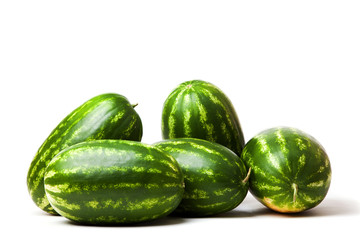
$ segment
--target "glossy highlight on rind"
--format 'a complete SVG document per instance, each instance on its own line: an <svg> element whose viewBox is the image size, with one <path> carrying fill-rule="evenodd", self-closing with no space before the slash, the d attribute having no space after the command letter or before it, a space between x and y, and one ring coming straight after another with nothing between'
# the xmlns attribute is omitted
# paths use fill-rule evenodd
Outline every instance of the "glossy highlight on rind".
<svg viewBox="0 0 360 240"><path fill-rule="evenodd" d="M266 130L258 134L247 143L242 153L241 158L248 168L252 167L252 173L250 177L250 192L262 203L266 206L275 211L285 213L292 213L301 212L316 206L324 199L330 186L331 178L331 168L329 159L323 146L313 137L298 129L287 127L279 127Z"/></svg>
<svg viewBox="0 0 360 240"><path fill-rule="evenodd" d="M182 200L179 206L174 212L174 214L193 217L194 216L198 217L209 216L229 211L238 206L243 200L247 194L249 184L247 180L247 171L245 165L241 162L236 154L224 146L219 144L200 139L186 138L181 138L177 139L172 139L161 141L153 145L171 154L178 162L184 175L185 183L185 192Z"/></svg>
<svg viewBox="0 0 360 240"><path fill-rule="evenodd" d="M219 88L208 82L200 80L191 80L183 83L173 90L164 103L162 115L162 131L163 139L182 138L198 138L218 143L225 146L233 151L239 156L245 144L242 130L235 110L230 100Z"/></svg>
<svg viewBox="0 0 360 240"><path fill-rule="evenodd" d="M45 188L47 196L53 208L61 215L71 220L82 224L103 225L130 224L153 220L167 215L173 211L181 201L184 190L184 181L182 172L176 160L168 154L153 146L134 141L118 140L95 140L74 145L62 151L51 161L46 169L45 178Z"/></svg>
<svg viewBox="0 0 360 240"><path fill-rule="evenodd" d="M57 214L51 206L45 194L44 185L44 175L46 166L56 154L67 147L81 142L99 139L120 139L140 141L142 137L142 123L140 118L126 97L113 93L109 93L99 95L87 101L72 112L62 120L46 139L38 150L29 168L27 178L27 184L30 195L36 205L41 209L52 214Z"/></svg>

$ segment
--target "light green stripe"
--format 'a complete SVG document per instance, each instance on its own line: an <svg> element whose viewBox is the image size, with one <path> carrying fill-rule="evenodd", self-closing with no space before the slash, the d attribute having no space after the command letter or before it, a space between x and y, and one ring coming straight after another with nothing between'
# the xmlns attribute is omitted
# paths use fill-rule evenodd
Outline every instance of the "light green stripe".
<svg viewBox="0 0 360 240"><path fill-rule="evenodd" d="M55 211L61 215L62 216L72 220L75 221L81 222L82 221L86 221L87 219L80 218L73 215L65 211L58 209L60 208L55 207Z"/></svg>
<svg viewBox="0 0 360 240"><path fill-rule="evenodd" d="M170 114L169 117L168 121L168 125L169 133L168 132L169 138L174 138L176 137L175 130L174 132L176 125L176 119L174 114Z"/></svg>
<svg viewBox="0 0 360 240"><path fill-rule="evenodd" d="M217 210L219 206L226 205L229 203L226 201L223 202L219 202L211 204L203 205L204 204L199 204L195 205L196 208L209 209L209 210L213 208L217 208L215 209Z"/></svg>
<svg viewBox="0 0 360 240"><path fill-rule="evenodd" d="M273 176L266 172L261 168L257 166L252 166L252 170L255 174L259 174L263 177L269 180L273 183L276 184L276 183L281 184L284 182L280 179L274 176Z"/></svg>
<svg viewBox="0 0 360 240"><path fill-rule="evenodd" d="M69 203L66 199L56 196L53 195L48 193L47 196L48 199L51 203L56 209L60 207L63 209L74 210L80 210L81 208L79 204L71 203Z"/></svg>
<svg viewBox="0 0 360 240"><path fill-rule="evenodd" d="M323 198L323 196L313 197L310 196L304 193L299 193L301 199L306 202L306 203L311 204L321 201Z"/></svg>
<svg viewBox="0 0 360 240"><path fill-rule="evenodd" d="M256 189L259 190L264 191L262 190L269 191L282 191L283 189L282 187L274 185L270 185L262 183L257 182L256 185Z"/></svg>
<svg viewBox="0 0 360 240"><path fill-rule="evenodd" d="M184 132L185 136L189 137L191 136L192 130L190 126L191 125L190 122L191 116L192 114L190 110L188 109L187 108L184 112Z"/></svg>
<svg viewBox="0 0 360 240"><path fill-rule="evenodd" d="M163 205L171 202L180 196L177 194L170 196L157 197L153 198L148 198L140 200L130 200L126 198L111 199L103 200L100 202L96 200L88 201L84 203L84 206L98 210L101 209L111 208L116 209L123 209L127 211L136 211L146 209L150 209L160 205ZM173 208L172 205L171 208Z"/></svg>
<svg viewBox="0 0 360 240"><path fill-rule="evenodd" d="M43 209L49 205L49 202L45 195L43 195L45 196L41 198L37 198L37 202L36 203L39 208Z"/></svg>
<svg viewBox="0 0 360 240"><path fill-rule="evenodd" d="M170 97L169 96L165 107L166 110L171 101L171 110L169 116L168 122L169 136L171 138L175 138L176 136L175 131L174 131L176 127L176 120L175 116L177 113L177 107L181 98L181 100L183 99L183 95L187 90L185 87L184 89L180 89L176 91L174 91L174 94L173 93ZM172 99L172 95L174 95L176 94L176 97L173 103Z"/></svg>
<svg viewBox="0 0 360 240"><path fill-rule="evenodd" d="M231 201L236 198L241 194L241 191L237 191L237 193L233 195L230 199Z"/></svg>
<svg viewBox="0 0 360 240"><path fill-rule="evenodd" d="M220 126L222 130L221 134L225 136L229 143L230 143L232 137L231 136L231 132L236 132L235 127L233 123L233 120L228 113L229 113L229 107L223 103L225 102L221 100L217 97L217 96L213 94L213 92L207 89L204 89L203 92L216 107L218 109L222 109L225 114L223 117L218 111L217 115L219 122L222 122ZM216 90L218 96L219 95L223 95L223 93L217 87L211 86L212 88Z"/></svg>
<svg viewBox="0 0 360 240"><path fill-rule="evenodd" d="M289 150L286 146L286 140L283 135L281 131L281 129L278 129L275 133L276 137L276 141L280 146L280 148L282 152L286 157L289 152Z"/></svg>
<svg viewBox="0 0 360 240"><path fill-rule="evenodd" d="M200 144L199 144L192 142L187 143L192 146L191 147L195 149L194 151L191 151L192 154L197 155L201 158L203 158L203 153L202 155L199 151L210 154L216 156L220 159L221 159L225 162L229 163L228 159L224 157L221 153L215 150L212 150ZM207 160L212 161L216 163L219 162L216 160L215 162L213 159L209 159ZM181 150L180 148L179 150Z"/></svg>
<svg viewBox="0 0 360 240"><path fill-rule="evenodd" d="M197 171L200 173L208 176L215 176L215 173L213 169L208 168L204 168Z"/></svg>
<svg viewBox="0 0 360 240"><path fill-rule="evenodd" d="M172 140L171 142L167 143L166 142L155 145L158 146L165 151L170 153L175 156L175 155L180 154L184 156L190 156L187 158L181 158L181 164L182 168L187 168L187 164L192 165L190 166L197 165L195 161L193 164L187 160L191 157L199 159L198 164L204 159L208 162L208 161L219 165L219 161L223 162L232 167L235 163L230 159L216 149L214 150L202 145L195 142L187 141L177 141ZM212 169L208 169L213 173ZM186 150L183 149L186 148Z"/></svg>
<svg viewBox="0 0 360 240"><path fill-rule="evenodd" d="M306 150L307 148L306 144L304 142L301 138L295 138L295 142L300 151Z"/></svg>
<svg viewBox="0 0 360 240"><path fill-rule="evenodd" d="M90 184L86 185L82 184L77 184L73 183L71 184L67 183L50 185L52 184L45 184L45 187L46 191L56 193L80 193L95 192L95 191L108 189L113 190L125 188L130 189L142 188L151 189L159 189L159 188L163 189L168 188L181 187L181 183L169 183L165 184L151 183L143 184L145 183L132 183L122 182L124 183L104 184Z"/></svg>
<svg viewBox="0 0 360 240"><path fill-rule="evenodd" d="M184 193L183 199L208 199L209 197L208 193L206 191L198 189L193 189L190 193L189 191Z"/></svg>
<svg viewBox="0 0 360 240"><path fill-rule="evenodd" d="M214 126L213 124L208 122L207 111L206 107L198 101L197 104L199 111L199 120L202 126L205 128L206 132L206 136L207 140L214 142L216 141L216 135L214 130Z"/></svg>
<svg viewBox="0 0 360 240"><path fill-rule="evenodd" d="M233 189L229 188L223 188L225 189L220 189L213 192L216 196L222 196L227 194L233 191Z"/></svg>
<svg viewBox="0 0 360 240"><path fill-rule="evenodd" d="M226 112L227 107L223 104L223 101L219 100L219 98L215 95L212 93L215 91L211 91L209 90L204 88L203 91L202 91L204 95L208 97L211 102L215 105L216 105L221 108ZM219 93L219 89L215 88L218 91L216 91L218 96L219 94L224 95L221 93Z"/></svg>
<svg viewBox="0 0 360 240"><path fill-rule="evenodd" d="M303 154L299 157L298 162L298 167L297 171L295 175L295 179L297 179L298 176L301 171L303 170L306 163L306 156Z"/></svg>
<svg viewBox="0 0 360 240"><path fill-rule="evenodd" d="M123 130L123 134L124 134L123 138L125 138L129 137L134 129L134 125L138 122L137 115L132 115L132 119L126 130Z"/></svg>
<svg viewBox="0 0 360 240"><path fill-rule="evenodd" d="M277 193L274 193L268 196L269 198L275 200L279 200L280 198L281 202L284 198L284 196L290 196L288 191L281 191ZM292 193L291 195L291 201L292 199Z"/></svg>
<svg viewBox="0 0 360 240"><path fill-rule="evenodd" d="M111 124L117 123L118 121L122 119L125 114L126 110L124 109L123 111L119 111L110 121Z"/></svg>
<svg viewBox="0 0 360 240"><path fill-rule="evenodd" d="M45 168L41 168L38 172L36 177L31 179L32 180L31 182L30 195L33 196L34 192L38 190L37 189L41 186L43 186L39 184L43 183L43 177L45 173Z"/></svg>
<svg viewBox="0 0 360 240"><path fill-rule="evenodd" d="M270 150L266 140L265 139L262 135L258 135L253 138L257 140L258 147L259 145L259 150L263 153L267 154Z"/></svg>
<svg viewBox="0 0 360 240"><path fill-rule="evenodd" d="M45 173L45 177L43 178L50 178L54 176L54 174L55 176L57 172L53 170L50 170Z"/></svg>
<svg viewBox="0 0 360 240"><path fill-rule="evenodd" d="M156 206L164 204L164 202L169 202L173 200L173 199L178 196L176 195L173 196L168 198L164 197L160 198L148 198L140 201L132 202L133 201L128 202L126 209L130 211L134 211L144 209L150 209Z"/></svg>
<svg viewBox="0 0 360 240"><path fill-rule="evenodd" d="M277 160L277 158L271 153L271 149L268 144L265 138L261 135L260 135L256 137L257 142L259 146L260 151L264 154L266 161L267 161L272 165L274 169L280 173L285 179L289 180L287 176L284 173L282 168Z"/></svg>
<svg viewBox="0 0 360 240"><path fill-rule="evenodd" d="M318 181L312 182L307 184L307 187L310 188L321 188L325 186L325 182L324 180L320 180Z"/></svg>
<svg viewBox="0 0 360 240"><path fill-rule="evenodd" d="M230 126L231 131L234 132L232 124L226 125L225 122L221 122L220 126L222 134L225 135L226 138L229 143L232 144L231 140L232 138L231 134L229 130L229 127L227 126ZM221 121L221 118L220 119Z"/></svg>

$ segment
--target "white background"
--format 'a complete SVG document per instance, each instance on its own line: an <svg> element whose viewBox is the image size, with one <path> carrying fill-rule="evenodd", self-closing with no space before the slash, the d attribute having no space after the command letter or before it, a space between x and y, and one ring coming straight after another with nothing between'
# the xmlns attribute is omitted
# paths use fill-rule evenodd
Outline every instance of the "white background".
<svg viewBox="0 0 360 240"><path fill-rule="evenodd" d="M359 149L360 119L359 114L360 92L360 5L358 1L288 1L154 1L26 1L0 1L0 86L1 122L0 127L1 173L0 214L2 221L0 239L17 239L25 234L32 239L126 239L154 238L179 239L215 239L219 238L250 239L294 239L336 237L359 240ZM323 203L314 209L299 215L283 215L274 213L261 206L250 194L236 210L215 217L190 219L168 218L134 227L92 227L73 224L64 218L47 215L34 205L27 192L26 176L29 165L38 148L55 126L72 110L95 95L107 92L114 92L124 95L133 103L139 104L136 108L142 119L144 129L143 142L152 143L161 140L161 117L162 105L169 93L180 83L191 79L201 79L211 82L221 88L233 102L241 122L246 141L262 130L281 125L299 128L317 138L326 149L332 163L333 177L329 193Z"/></svg>

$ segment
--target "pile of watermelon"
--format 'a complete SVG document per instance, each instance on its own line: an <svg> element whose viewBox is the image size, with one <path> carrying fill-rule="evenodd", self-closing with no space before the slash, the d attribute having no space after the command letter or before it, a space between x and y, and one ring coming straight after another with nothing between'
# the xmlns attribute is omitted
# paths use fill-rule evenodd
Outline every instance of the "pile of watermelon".
<svg viewBox="0 0 360 240"><path fill-rule="evenodd" d="M90 99L65 117L51 133L38 150L30 166L27 177L27 184L30 195L37 206L50 214L61 215L71 220L84 224L98 225L117 224L132 224L156 219L172 214L184 217L204 217L226 212L236 208L246 197L248 190L265 206L277 212L288 213L302 212L318 205L325 197L329 189L331 178L331 169L329 159L322 145L314 138L306 133L294 128L284 127L271 128L261 132L245 143L243 134L238 117L230 100L219 88L205 81L195 80L182 83L170 93L163 106L162 121L162 130L163 140L151 145L141 142L143 129L141 119L126 97L118 94L103 94Z"/></svg>

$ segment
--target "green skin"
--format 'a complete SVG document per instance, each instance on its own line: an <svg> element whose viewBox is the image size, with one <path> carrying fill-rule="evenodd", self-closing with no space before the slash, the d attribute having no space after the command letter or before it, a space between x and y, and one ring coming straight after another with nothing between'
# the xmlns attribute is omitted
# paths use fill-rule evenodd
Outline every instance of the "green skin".
<svg viewBox="0 0 360 240"><path fill-rule="evenodd" d="M242 153L241 158L245 163L247 167L252 169L250 180L250 191L260 202L274 211L286 213L292 213L301 212L316 206L324 199L328 191L331 180L331 168L329 159L323 147L311 136L297 129L285 127L279 127L266 130L258 134L247 143Z"/></svg>
<svg viewBox="0 0 360 240"><path fill-rule="evenodd" d="M225 94L218 88L212 84L201 80L191 80L183 83L173 90L164 103L162 115L162 129L163 139L182 138L198 138L218 143L225 146L233 151L239 156L245 144L244 138L238 117L234 108L231 102Z"/></svg>
<svg viewBox="0 0 360 240"><path fill-rule="evenodd" d="M37 206L46 212L57 215L56 211L50 205L45 195L44 184L43 180L46 167L53 157L62 150L69 146L85 141L100 139L120 139L140 141L142 136L142 126L141 119L127 99L122 95L112 93L99 95L89 100L80 106L63 119L43 143L39 149L30 166L27 177L27 186L31 197Z"/></svg>
<svg viewBox="0 0 360 240"><path fill-rule="evenodd" d="M178 215L190 217L202 217L226 212L238 206L244 199L248 191L248 174L245 166L236 154L222 145L199 139L182 138L178 139L164 140L153 145L171 154L178 162L184 175L185 183L185 191L183 199L174 213Z"/></svg>
<svg viewBox="0 0 360 240"><path fill-rule="evenodd" d="M82 224L103 225L130 224L153 220L167 215L175 209L181 201L184 190L184 184L183 175L179 166L175 159L168 154L150 145L132 141L120 140L96 140L89 142L85 142L74 145L60 152L48 165L45 175L45 189L49 200L54 209L63 216L71 220Z"/></svg>

